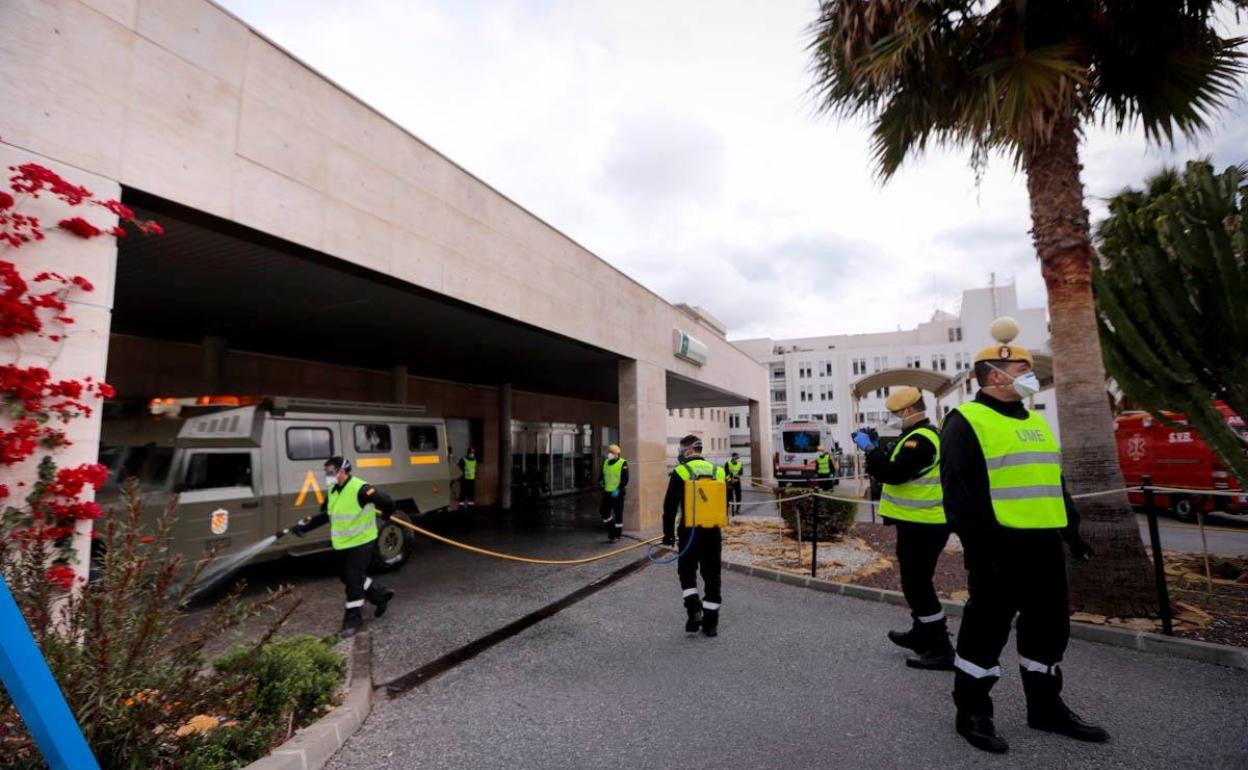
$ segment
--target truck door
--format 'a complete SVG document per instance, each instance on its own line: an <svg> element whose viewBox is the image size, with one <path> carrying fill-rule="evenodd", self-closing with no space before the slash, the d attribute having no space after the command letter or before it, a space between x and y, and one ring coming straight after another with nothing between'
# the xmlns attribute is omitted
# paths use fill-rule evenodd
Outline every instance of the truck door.
<svg viewBox="0 0 1248 770"><path fill-rule="evenodd" d="M185 449L175 470L175 491L179 493L177 519L174 525L174 540L179 551L192 561L204 558L211 550L223 555L244 548L272 533L261 531L261 508L259 468L259 450L245 447L192 447Z"/></svg>
<svg viewBox="0 0 1248 770"><path fill-rule="evenodd" d="M324 463L329 457L343 455L345 450L338 421L310 419L284 420L276 422L275 448L278 473L278 524L284 528L301 519L318 513L325 498ZM303 538L283 538L291 552L297 554L329 548L330 528L327 524L309 533Z"/></svg>

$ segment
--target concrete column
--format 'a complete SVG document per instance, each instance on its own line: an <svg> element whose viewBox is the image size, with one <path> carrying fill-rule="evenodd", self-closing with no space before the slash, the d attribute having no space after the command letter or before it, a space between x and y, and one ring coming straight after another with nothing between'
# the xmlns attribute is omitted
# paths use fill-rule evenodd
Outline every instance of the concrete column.
<svg viewBox="0 0 1248 770"><path fill-rule="evenodd" d="M226 337L210 335L202 338L203 359L202 364L202 381L203 393L213 395L224 393L226 388L226 362L228 350Z"/></svg>
<svg viewBox="0 0 1248 770"><path fill-rule="evenodd" d="M630 531L650 531L661 527L662 499L666 486L666 371L662 368L648 363L629 360L619 362L619 423L622 449L630 464L630 482L625 504L625 528Z"/></svg>
<svg viewBox="0 0 1248 770"><path fill-rule="evenodd" d="M511 505L512 467L512 435L511 426L513 410L513 389L511 383L504 383L499 391L499 399L498 476L499 489L498 494L499 505L502 510L510 510Z"/></svg>
<svg viewBox="0 0 1248 770"><path fill-rule="evenodd" d="M407 365L397 365L392 367L391 376L391 402L398 404L408 404L409 371Z"/></svg>
<svg viewBox="0 0 1248 770"><path fill-rule="evenodd" d="M107 215L102 208L85 205L72 210L48 194L36 199L25 199L19 203L21 213L41 219L47 237L4 254L27 279L43 271L83 276L95 287L90 293L74 288L64 297L74 324L63 326L48 320L45 331L62 339L23 337L20 349L13 340L0 340L0 362L47 368L54 379L105 379L117 259L117 244L114 238L102 237L85 240L57 228L55 223L69 216L83 216L101 229L116 225L116 218ZM101 200L121 198L119 183L0 141L0 169L32 162L51 168L71 183L85 186ZM90 417L79 417L63 427L72 444L50 454L62 469L98 461L102 409L96 408ZM4 502L16 504L26 494L17 485L36 481L38 460L48 453L39 450L30 461L16 466L0 467L0 481L10 488L12 496ZM84 578L89 567L92 520L76 521L73 538L77 559L74 570ZM0 413L0 427L11 427L11 417ZM88 486L81 499L90 500L94 495Z"/></svg>
<svg viewBox="0 0 1248 770"><path fill-rule="evenodd" d="M749 425L751 454L753 467L751 472L752 476L767 479L773 479L773 469L771 461L770 432L770 411L758 401L752 399L749 403L748 421Z"/></svg>
<svg viewBox="0 0 1248 770"><path fill-rule="evenodd" d="M605 435L606 426L592 425L591 452L592 450L591 468L592 474L591 479L596 481L600 475L603 463L603 439ZM591 488L594 488L591 483Z"/></svg>

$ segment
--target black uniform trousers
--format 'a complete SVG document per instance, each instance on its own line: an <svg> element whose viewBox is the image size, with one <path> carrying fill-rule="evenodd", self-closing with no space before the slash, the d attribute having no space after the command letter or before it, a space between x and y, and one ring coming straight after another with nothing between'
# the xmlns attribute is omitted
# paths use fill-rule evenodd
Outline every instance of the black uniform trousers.
<svg viewBox="0 0 1248 770"><path fill-rule="evenodd" d="M1009 638L1011 622L1017 613L1017 647L1020 658L1046 666L1054 666L1061 661L1069 640L1069 616L1064 545L1059 530L1020 530L999 529L987 535L979 549L986 547L986 553L967 552L969 599L964 612L957 643L958 669L975 678L999 677L999 656Z"/></svg>
<svg viewBox="0 0 1248 770"><path fill-rule="evenodd" d="M934 574L938 560L950 536L950 528L945 524L931 524L889 519L896 527L896 551L903 593L915 620L942 615L943 609L933 583Z"/></svg>
<svg viewBox="0 0 1248 770"><path fill-rule="evenodd" d="M727 496L730 512L734 514L739 513L742 496L742 483L739 478L734 480L728 480L727 485Z"/></svg>
<svg viewBox="0 0 1248 770"><path fill-rule="evenodd" d="M709 609L717 609L721 601L721 568L722 532L719 527L710 528L706 527L690 528L678 527L678 552L683 554L678 561L678 572L681 588L685 591L697 591L697 576L700 569L704 587L704 605ZM689 546L689 537L693 537L693 544Z"/></svg>
<svg viewBox="0 0 1248 770"><path fill-rule="evenodd" d="M372 559L375 544L375 540L364 544L344 549L338 551L340 561L340 578L344 585L346 594L346 609L348 614L357 614L361 612L365 599L375 604L385 592L384 587L374 581L367 575Z"/></svg>
<svg viewBox="0 0 1248 770"><path fill-rule="evenodd" d="M624 503L626 493L626 489L618 489L619 495L613 498L609 492L603 491L600 506L600 514L607 529L608 535L611 539L616 539L622 536Z"/></svg>
<svg viewBox="0 0 1248 770"><path fill-rule="evenodd" d="M829 474L817 474L816 479L816 485L818 489L826 491L833 490L836 485L836 478Z"/></svg>
<svg viewBox="0 0 1248 770"><path fill-rule="evenodd" d="M460 496L459 501L462 503L474 502L475 496L475 479L460 478Z"/></svg>

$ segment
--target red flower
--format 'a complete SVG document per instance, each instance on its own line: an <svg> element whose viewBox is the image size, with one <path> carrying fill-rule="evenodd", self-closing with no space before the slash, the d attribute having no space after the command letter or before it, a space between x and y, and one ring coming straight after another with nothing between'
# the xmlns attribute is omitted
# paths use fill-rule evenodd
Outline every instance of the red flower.
<svg viewBox="0 0 1248 770"><path fill-rule="evenodd" d="M10 209L14 204L14 198L9 194L3 191L0 191L0 209Z"/></svg>
<svg viewBox="0 0 1248 770"><path fill-rule="evenodd" d="M69 590L73 585L76 578L76 574L72 568L67 565L61 564L57 564L47 569L46 578L52 583L63 590Z"/></svg>
<svg viewBox="0 0 1248 770"><path fill-rule="evenodd" d="M87 239L100 235L102 231L91 223L80 217L75 217L62 220L58 223L58 226L82 238Z"/></svg>
<svg viewBox="0 0 1248 770"><path fill-rule="evenodd" d="M106 383L100 383L97 387L97 391L100 396L101 397L106 399L116 397L116 390L110 385Z"/></svg>
<svg viewBox="0 0 1248 770"><path fill-rule="evenodd" d="M95 204L105 208L117 216L123 221L130 221L134 219L134 211L117 200L108 200L106 201L95 201Z"/></svg>
<svg viewBox="0 0 1248 770"><path fill-rule="evenodd" d="M71 184L50 169L33 163L29 163L9 168L17 173L10 178L11 188L17 192L28 193L37 198L43 190L47 190L71 206L79 205L84 200L92 197L92 193L84 187Z"/></svg>
<svg viewBox="0 0 1248 770"><path fill-rule="evenodd" d="M0 499L6 498L10 495L10 491L7 485L3 484L0 484Z"/></svg>

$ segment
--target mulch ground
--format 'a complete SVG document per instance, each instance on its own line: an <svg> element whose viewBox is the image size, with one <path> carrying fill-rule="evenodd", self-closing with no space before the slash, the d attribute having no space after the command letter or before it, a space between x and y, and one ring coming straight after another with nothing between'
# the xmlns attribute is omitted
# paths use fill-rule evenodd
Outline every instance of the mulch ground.
<svg viewBox="0 0 1248 770"><path fill-rule="evenodd" d="M1199 555L1164 552L1173 614L1173 630L1178 637L1248 648L1248 558L1211 557L1212 591L1205 573L1204 559ZM873 549L889 558L889 563L870 575L843 577L846 582L883 589L901 591L900 576L895 561L896 528L881 524L857 523L852 535L863 540ZM939 558L934 581L938 593L944 598L960 601L966 600L966 577L961 552L948 549ZM1160 632L1160 620L1148 618L1109 618L1077 612L1072 618L1077 621Z"/></svg>

